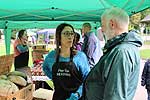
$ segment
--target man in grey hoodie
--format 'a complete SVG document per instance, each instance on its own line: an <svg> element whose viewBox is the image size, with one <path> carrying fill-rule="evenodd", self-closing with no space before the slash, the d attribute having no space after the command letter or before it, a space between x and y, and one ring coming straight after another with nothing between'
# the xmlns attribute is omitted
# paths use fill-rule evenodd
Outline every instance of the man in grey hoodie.
<svg viewBox="0 0 150 100"><path fill-rule="evenodd" d="M96 66L93 68L87 77L84 83L83 91L83 100L132 100L134 96L137 86L139 74L140 64L140 60L139 47L141 47L143 42L139 35L134 31L132 31L128 32L129 18L128 14L123 10L119 8L115 7L112 8L107 10L106 10L101 17L102 29L103 32L106 37L107 41L104 47L103 55Z"/></svg>

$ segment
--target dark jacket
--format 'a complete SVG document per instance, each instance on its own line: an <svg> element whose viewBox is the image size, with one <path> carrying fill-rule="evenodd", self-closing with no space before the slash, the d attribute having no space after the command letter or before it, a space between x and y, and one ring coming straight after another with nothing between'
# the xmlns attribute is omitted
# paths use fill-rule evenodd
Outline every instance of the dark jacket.
<svg viewBox="0 0 150 100"><path fill-rule="evenodd" d="M150 59L148 59L145 63L144 68L142 73L142 77L140 78L142 78L141 85L144 86L145 86L145 85L150 87Z"/></svg>

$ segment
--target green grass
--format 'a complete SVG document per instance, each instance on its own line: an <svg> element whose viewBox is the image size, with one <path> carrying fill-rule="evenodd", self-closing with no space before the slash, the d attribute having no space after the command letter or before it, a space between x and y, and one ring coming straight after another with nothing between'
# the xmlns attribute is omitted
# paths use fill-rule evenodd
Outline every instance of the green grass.
<svg viewBox="0 0 150 100"><path fill-rule="evenodd" d="M140 54L143 60L144 59L150 58L150 49L142 49L144 50L140 50ZM146 41L144 41L144 45L150 46L148 45L150 45L150 41L148 40Z"/></svg>
<svg viewBox="0 0 150 100"><path fill-rule="evenodd" d="M140 54L142 59L145 59L150 58L150 49L143 49L145 50L140 50Z"/></svg>
<svg viewBox="0 0 150 100"><path fill-rule="evenodd" d="M144 41L145 46L146 45L150 45L150 41Z"/></svg>

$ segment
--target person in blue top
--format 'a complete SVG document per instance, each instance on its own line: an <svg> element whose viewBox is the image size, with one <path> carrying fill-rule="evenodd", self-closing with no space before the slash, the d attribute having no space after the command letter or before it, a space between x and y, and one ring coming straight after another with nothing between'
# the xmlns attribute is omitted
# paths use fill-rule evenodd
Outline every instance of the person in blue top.
<svg viewBox="0 0 150 100"><path fill-rule="evenodd" d="M73 48L74 46L74 38L75 33L74 29L70 24L62 23L56 29L56 49L52 51L47 55L43 64L43 70L46 75L51 79L53 80L54 85L54 89L53 100L78 100L82 95L82 90L83 84L82 84L90 70L88 62L86 56L83 52L79 51L77 51Z"/></svg>
<svg viewBox="0 0 150 100"><path fill-rule="evenodd" d="M91 31L92 28L90 23L84 23L82 26L82 32L84 36L83 35L84 39L82 47L82 49L81 49L86 55L88 59L89 65L90 63L90 68L93 68L98 62L100 58L103 54L100 42L98 38L97 37L94 32Z"/></svg>
<svg viewBox="0 0 150 100"><path fill-rule="evenodd" d="M148 97L147 100L150 100L150 59L148 59L145 63L144 68L142 74L142 76L141 79L142 77L141 84L143 87L144 85L147 90Z"/></svg>
<svg viewBox="0 0 150 100"><path fill-rule="evenodd" d="M125 11L120 8L116 7L112 7L112 8L106 10L101 17L102 29L102 31L106 37L107 41L104 47L103 51L103 55L99 61L94 68L92 68L85 81L83 87L84 91L83 96L83 100L133 100L137 86L139 77L140 65L140 56L139 49L142 45L143 41L139 35L134 31L128 31L129 20L129 16L128 15Z"/></svg>

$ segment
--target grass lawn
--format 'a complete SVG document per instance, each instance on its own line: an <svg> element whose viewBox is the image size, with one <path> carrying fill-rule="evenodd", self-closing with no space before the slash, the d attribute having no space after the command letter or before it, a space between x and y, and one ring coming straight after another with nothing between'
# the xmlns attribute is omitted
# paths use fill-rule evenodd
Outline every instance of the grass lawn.
<svg viewBox="0 0 150 100"><path fill-rule="evenodd" d="M144 59L150 58L150 49L144 49L140 51L141 58Z"/></svg>
<svg viewBox="0 0 150 100"><path fill-rule="evenodd" d="M150 45L150 41L144 41L145 46L146 45Z"/></svg>
<svg viewBox="0 0 150 100"><path fill-rule="evenodd" d="M142 59L145 59L150 58L150 49L142 49L144 50L140 50L140 54ZM5 55L6 54L5 49L5 45L1 44L0 45L0 56L3 55ZM31 51L32 51L31 47L29 51L30 51L29 64L29 66L32 66L33 65ZM10 53L13 53L13 46L11 44ZM12 71L14 69L12 66Z"/></svg>
<svg viewBox="0 0 150 100"><path fill-rule="evenodd" d="M142 49L144 50L140 50L140 54L142 58L142 59L146 59L150 58L150 49ZM144 41L144 45L146 45L150 46L150 41Z"/></svg>
<svg viewBox="0 0 150 100"><path fill-rule="evenodd" d="M150 58L150 49L144 49L140 51L141 58L144 59ZM0 56L3 55L5 55L6 54L5 49L5 45L0 45ZM32 63L32 57L31 53L32 49L30 47L30 55L29 62L29 66L32 66L33 61ZM13 46L11 44L10 53L13 53Z"/></svg>

